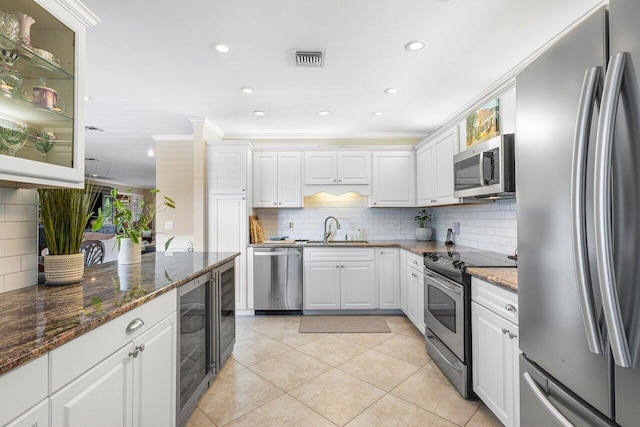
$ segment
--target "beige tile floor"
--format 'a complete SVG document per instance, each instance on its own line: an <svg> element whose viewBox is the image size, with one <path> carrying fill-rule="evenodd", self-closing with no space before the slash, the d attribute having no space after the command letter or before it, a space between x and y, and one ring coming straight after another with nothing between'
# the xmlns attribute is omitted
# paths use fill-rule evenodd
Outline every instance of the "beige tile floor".
<svg viewBox="0 0 640 427"><path fill-rule="evenodd" d="M232 356L199 402L187 427L260 426L349 426L444 426L489 427L502 425L481 401L464 401L426 353L421 333L403 316L384 316L392 333L332 334L304 334L297 332L300 316L238 316L237 321L237 341Z"/></svg>

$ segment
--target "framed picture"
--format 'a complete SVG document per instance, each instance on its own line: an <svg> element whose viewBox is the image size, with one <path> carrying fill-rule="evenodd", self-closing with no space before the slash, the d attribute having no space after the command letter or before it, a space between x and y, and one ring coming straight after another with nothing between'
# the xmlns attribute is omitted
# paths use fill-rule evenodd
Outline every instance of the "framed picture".
<svg viewBox="0 0 640 427"><path fill-rule="evenodd" d="M499 109L499 99L495 98L468 116L466 120L466 148L490 139L500 134Z"/></svg>

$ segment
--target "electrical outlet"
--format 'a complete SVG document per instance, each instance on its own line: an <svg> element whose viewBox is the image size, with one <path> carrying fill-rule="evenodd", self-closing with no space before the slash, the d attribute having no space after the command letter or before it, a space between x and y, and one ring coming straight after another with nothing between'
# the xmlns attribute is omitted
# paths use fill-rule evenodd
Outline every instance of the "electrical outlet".
<svg viewBox="0 0 640 427"><path fill-rule="evenodd" d="M167 230L169 230L173 229L174 223L173 225L173 221L165 221L165 227L163 227Z"/></svg>
<svg viewBox="0 0 640 427"><path fill-rule="evenodd" d="M459 234L460 232L460 223L458 222L454 222L452 225L452 232L455 234Z"/></svg>
<svg viewBox="0 0 640 427"><path fill-rule="evenodd" d="M399 221L395 221L393 222L394 230L396 231L400 231L401 229L401 222Z"/></svg>

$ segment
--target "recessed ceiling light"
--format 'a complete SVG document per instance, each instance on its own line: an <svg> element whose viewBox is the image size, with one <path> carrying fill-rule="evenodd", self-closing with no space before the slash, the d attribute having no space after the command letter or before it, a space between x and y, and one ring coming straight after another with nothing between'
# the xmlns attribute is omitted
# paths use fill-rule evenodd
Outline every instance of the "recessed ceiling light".
<svg viewBox="0 0 640 427"><path fill-rule="evenodd" d="M228 46L223 44L217 44L214 46L216 50L217 51L221 53L227 53L231 52L232 48Z"/></svg>
<svg viewBox="0 0 640 427"><path fill-rule="evenodd" d="M330 114L330 111L326 110L323 110L318 113L321 116L326 116Z"/></svg>
<svg viewBox="0 0 640 427"><path fill-rule="evenodd" d="M148 155L149 157L153 157L154 155L154 151L151 147L148 151Z"/></svg>
<svg viewBox="0 0 640 427"><path fill-rule="evenodd" d="M266 112L261 110L256 110L252 113L254 113L254 115L259 116L265 116L266 114Z"/></svg>
<svg viewBox="0 0 640 427"><path fill-rule="evenodd" d="M399 92L401 90L398 88L388 88L384 90L385 93L390 94L395 94Z"/></svg>
<svg viewBox="0 0 640 427"><path fill-rule="evenodd" d="M241 90L243 93L250 94L254 93L254 89L252 87L244 86L246 87L242 87Z"/></svg>
<svg viewBox="0 0 640 427"><path fill-rule="evenodd" d="M98 174L93 174L90 176L94 177L98 177Z"/></svg>
<svg viewBox="0 0 640 427"><path fill-rule="evenodd" d="M377 116L382 116L383 114L384 113L380 111L376 111L372 113L372 115Z"/></svg>
<svg viewBox="0 0 640 427"><path fill-rule="evenodd" d="M409 51L417 51L423 49L426 45L425 41L419 40L409 41L405 46L405 49Z"/></svg>

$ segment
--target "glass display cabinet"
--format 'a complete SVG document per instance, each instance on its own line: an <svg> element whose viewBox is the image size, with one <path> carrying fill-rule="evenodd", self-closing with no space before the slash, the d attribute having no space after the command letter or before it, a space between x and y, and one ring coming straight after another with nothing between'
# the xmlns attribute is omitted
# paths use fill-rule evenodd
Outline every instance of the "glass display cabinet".
<svg viewBox="0 0 640 427"><path fill-rule="evenodd" d="M85 40L86 28L100 21L80 2L68 0L0 0L0 185L24 187L53 186L82 187L84 182L84 78Z"/></svg>

